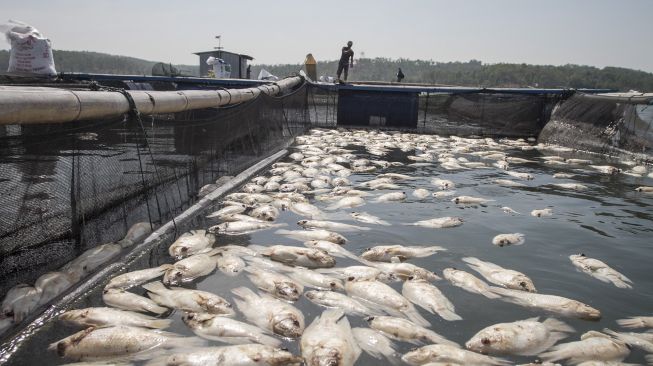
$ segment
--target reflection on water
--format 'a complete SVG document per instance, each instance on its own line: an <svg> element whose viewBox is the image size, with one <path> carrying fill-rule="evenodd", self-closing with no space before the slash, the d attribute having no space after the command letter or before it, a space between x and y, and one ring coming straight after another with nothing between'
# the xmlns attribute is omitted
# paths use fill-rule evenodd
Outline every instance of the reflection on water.
<svg viewBox="0 0 653 366"><path fill-rule="evenodd" d="M592 322L575 319L563 319L577 330L567 341L577 340L582 332L606 328L619 329L614 320L634 315L650 315L653 308L653 278L650 274L653 253L651 234L653 230L652 195L635 192L634 187L653 184L653 179L621 175L607 176L580 166L553 167L543 164L539 157L553 152L510 150L511 156L532 160L537 163L511 164L511 169L532 174L535 179L521 182L529 187L509 188L496 185L492 180L511 178L495 168L447 171L436 164L416 167L404 166L387 168L376 173L354 174L348 178L355 184L374 178L377 173L386 172L408 174L418 179L398 182L409 198L403 203L373 203L370 196L360 209L390 222L392 226L367 225L373 230L343 233L350 241L345 245L351 252L360 253L366 248L380 244L439 245L449 249L430 257L410 259L410 262L441 274L445 267L467 268L460 258L474 256L529 275L540 293L564 296L581 301L601 310L602 320ZM452 301L463 321L449 322L420 310L431 323L434 330L451 340L462 344L480 329L499 322L507 322L539 316L544 319L547 314L465 292L443 280L434 284ZM575 270L567 256L582 253L604 261L634 281L633 290L619 289ZM14 363L29 364L44 360L43 351L47 344L72 333L74 329L56 322L47 325L41 333L22 348L14 359ZM456 205L450 201L451 197L416 199L409 194L414 188L425 188L432 192L437 189L429 181L436 176L457 182L456 195L480 196L492 200L484 205ZM228 299L233 299L230 290L241 285L252 286L243 274L232 279L217 272L187 286L213 292ZM268 230L243 237L219 237L217 243L302 245ZM432 229L401 224L442 216L460 216L465 222L458 228ZM521 232L527 237L524 245L499 248L490 243L497 233ZM167 253L167 243L136 265L134 269L173 262ZM308 324L322 309L303 298L295 304L304 312ZM179 311L170 315L174 321L171 331L187 335L193 334L181 321ZM277 221L287 223L291 229L299 229L295 222L303 218L286 210ZM570 191L551 185L563 182L580 183L589 187L584 191ZM102 305L98 291L78 302L79 307ZM409 153L393 150L384 160L412 163L405 158ZM347 210L329 214L329 220L352 223ZM532 209L552 208L554 216L537 218L529 214ZM184 229L205 228L216 222L198 217L195 223ZM642 351L634 349L626 362L644 362ZM362 353L357 365L379 365L377 361ZM567 179L553 179L552 174L557 172L574 173L575 177ZM350 317L351 326L366 326L361 318ZM286 342L285 346L295 353L300 353L296 342ZM338 258L338 266L355 265L355 261ZM47 352L47 363L62 363L52 354ZM617 164L591 156L597 165ZM360 157L379 159L356 147ZM520 214L507 214L500 209L507 205ZM399 351L405 352L414 346L400 342ZM528 357L511 357L514 362L533 361ZM329 203L312 202L324 209ZM401 292L401 284L395 283L393 287ZM375 196L389 191L373 191ZM482 161L469 156L470 161Z"/></svg>

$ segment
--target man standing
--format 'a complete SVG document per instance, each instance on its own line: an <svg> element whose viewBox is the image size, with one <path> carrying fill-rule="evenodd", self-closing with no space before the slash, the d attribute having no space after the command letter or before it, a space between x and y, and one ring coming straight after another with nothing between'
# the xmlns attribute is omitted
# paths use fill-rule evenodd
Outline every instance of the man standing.
<svg viewBox="0 0 653 366"><path fill-rule="evenodd" d="M353 67L353 57L354 53L352 49L353 42L348 40L347 46L343 47L342 50L341 57L339 61L337 72L337 78L339 83L341 80L341 75L344 69L344 81L347 81L349 67Z"/></svg>
<svg viewBox="0 0 653 366"><path fill-rule="evenodd" d="M397 81L398 83L402 81L402 78L403 80L405 76L402 71L401 68L398 68L398 71L396 75L397 77Z"/></svg>

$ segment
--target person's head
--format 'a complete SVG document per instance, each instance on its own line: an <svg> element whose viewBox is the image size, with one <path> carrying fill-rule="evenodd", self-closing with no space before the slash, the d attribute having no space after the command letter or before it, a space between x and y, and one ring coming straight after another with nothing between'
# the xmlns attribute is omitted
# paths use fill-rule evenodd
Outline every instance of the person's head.
<svg viewBox="0 0 653 366"><path fill-rule="evenodd" d="M353 46L353 42L352 41L348 41L347 44L348 47L352 47Z"/></svg>

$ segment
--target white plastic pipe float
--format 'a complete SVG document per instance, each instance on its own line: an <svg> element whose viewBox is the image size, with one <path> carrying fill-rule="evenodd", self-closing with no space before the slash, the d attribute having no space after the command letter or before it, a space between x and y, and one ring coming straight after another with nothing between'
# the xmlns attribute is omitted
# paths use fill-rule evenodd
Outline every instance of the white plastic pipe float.
<svg viewBox="0 0 653 366"><path fill-rule="evenodd" d="M75 121L119 117L131 109L126 97L121 92L105 91L71 90L54 88L1 86L0 91L0 125L14 124L62 123ZM162 91L127 91L132 97L138 110L144 115L171 113L235 104L253 99L260 94L275 95L282 93L300 84L304 80L300 77L290 77L274 83L246 89Z"/></svg>

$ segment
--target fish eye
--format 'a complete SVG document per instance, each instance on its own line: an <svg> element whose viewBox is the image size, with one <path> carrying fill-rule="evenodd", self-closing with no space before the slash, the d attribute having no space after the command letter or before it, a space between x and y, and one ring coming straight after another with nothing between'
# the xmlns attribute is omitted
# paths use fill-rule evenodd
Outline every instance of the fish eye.
<svg viewBox="0 0 653 366"><path fill-rule="evenodd" d="M522 282L519 283L520 286L524 288L528 287L527 286L527 285L526 283L522 281Z"/></svg>
<svg viewBox="0 0 653 366"><path fill-rule="evenodd" d="M415 276L412 275L408 277L408 280L412 280L415 279Z"/></svg>
<svg viewBox="0 0 653 366"><path fill-rule="evenodd" d="M487 338L482 338L481 341L482 344L485 345L491 344L491 340Z"/></svg>
<svg viewBox="0 0 653 366"><path fill-rule="evenodd" d="M298 327L300 324L298 320L294 320L292 321L293 325Z"/></svg>
<svg viewBox="0 0 653 366"><path fill-rule="evenodd" d="M354 281L355 279L355 277L351 276L346 279L349 281Z"/></svg>

